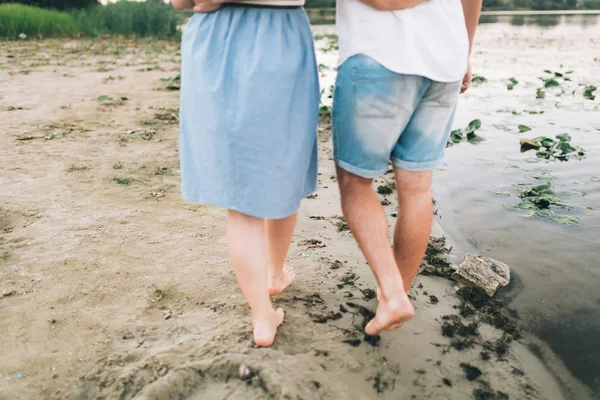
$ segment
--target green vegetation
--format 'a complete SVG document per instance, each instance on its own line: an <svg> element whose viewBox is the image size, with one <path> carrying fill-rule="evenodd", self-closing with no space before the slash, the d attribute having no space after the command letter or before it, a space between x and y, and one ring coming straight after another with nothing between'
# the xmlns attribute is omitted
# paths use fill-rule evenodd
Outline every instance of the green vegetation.
<svg viewBox="0 0 600 400"><path fill-rule="evenodd" d="M530 131L532 129L529 126L520 124L518 126L519 132L523 133L524 132Z"/></svg>
<svg viewBox="0 0 600 400"><path fill-rule="evenodd" d="M479 84L484 83L488 81L487 78L484 77L476 74L473 74L472 79L472 83L477 84Z"/></svg>
<svg viewBox="0 0 600 400"><path fill-rule="evenodd" d="M179 74L177 75L172 77L166 78L161 78L161 81L166 82L167 82L167 84L165 88L167 90L172 90L176 91L180 90L181 80L181 78Z"/></svg>
<svg viewBox="0 0 600 400"><path fill-rule="evenodd" d="M450 137L447 143L447 147L449 147L464 141L467 141L472 144L475 144L485 140L483 137L479 136L475 133L481 126L481 120L477 119L472 120L464 130L460 129L453 130L450 134Z"/></svg>
<svg viewBox="0 0 600 400"><path fill-rule="evenodd" d="M70 165L67 169L67 172L71 172L82 171L86 170L90 167L83 165L78 165L72 164L74 165Z"/></svg>
<svg viewBox="0 0 600 400"><path fill-rule="evenodd" d="M165 39L179 39L180 33L177 27L182 21L177 11L160 0L148 0L144 2L121 1L105 6L96 6L73 13L85 34L89 36L95 36L109 33L127 36L136 36L143 37L150 36Z"/></svg>
<svg viewBox="0 0 600 400"><path fill-rule="evenodd" d="M600 0L483 0L483 10L487 11L490 10L561 10L586 9L600 9Z"/></svg>
<svg viewBox="0 0 600 400"><path fill-rule="evenodd" d="M132 181L132 179L128 177L117 177L113 180L118 184L123 185L129 185Z"/></svg>
<svg viewBox="0 0 600 400"><path fill-rule="evenodd" d="M483 9L487 11L512 10L561 10L584 9L600 9L600 0L483 0ZM306 0L306 8L334 8L337 0Z"/></svg>
<svg viewBox="0 0 600 400"><path fill-rule="evenodd" d="M547 183L521 190L519 196L523 200L519 203L507 204L506 208L526 210L530 212L526 215L531 218L540 217L549 217L555 222L560 224L569 225L577 224L579 220L576 216L560 214L556 214L552 208L561 208L566 209L571 208L558 198L556 190L550 182Z"/></svg>
<svg viewBox="0 0 600 400"><path fill-rule="evenodd" d="M13 39L17 39L23 33L28 36L41 36L45 37L54 36L71 36L80 32L79 24L73 16L68 13L42 9L33 7L16 4L0 4L0 37Z"/></svg>
<svg viewBox="0 0 600 400"><path fill-rule="evenodd" d="M396 184L393 182L388 182L386 183L378 186L377 191L378 194L385 195L389 195L393 193L396 188Z"/></svg>
<svg viewBox="0 0 600 400"><path fill-rule="evenodd" d="M68 11L57 11L19 4L0 4L0 38L13 39L32 37L97 36L108 34L116 34L125 36L152 37L163 39L180 39L180 33L178 27L183 21L181 15L173 8L160 0L148 0L143 2L120 1L106 6L98 5L78 10Z"/></svg>
<svg viewBox="0 0 600 400"><path fill-rule="evenodd" d="M584 98L591 100L593 100L595 99L595 95L593 94L596 90L597 89L596 86L590 85L591 86L587 86L584 90Z"/></svg>
<svg viewBox="0 0 600 400"><path fill-rule="evenodd" d="M60 10L66 10L90 7L98 4L98 0L15 0L0 0L0 3L17 3L25 5L32 6L49 9Z"/></svg>
<svg viewBox="0 0 600 400"><path fill-rule="evenodd" d="M534 149L538 150L536 154L537 157L549 160L567 161L572 158L581 159L585 154L585 149L571 145L571 136L565 133L556 136L556 139L543 136L532 139L521 139L521 152L525 152Z"/></svg>

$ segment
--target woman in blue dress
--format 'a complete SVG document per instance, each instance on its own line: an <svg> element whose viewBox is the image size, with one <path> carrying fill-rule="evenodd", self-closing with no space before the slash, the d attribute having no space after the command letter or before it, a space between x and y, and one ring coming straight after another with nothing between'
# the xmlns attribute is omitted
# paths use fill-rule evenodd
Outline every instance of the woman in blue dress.
<svg viewBox="0 0 600 400"><path fill-rule="evenodd" d="M180 122L180 144L182 196L185 200L227 208L227 236L229 255L243 293L252 311L254 342L261 346L270 346L284 317L283 309L274 310L269 296L278 294L296 278L292 269L284 265L296 222L296 214L302 199L317 189L317 147L316 132L319 100L318 75L310 26L302 6L304 0L262 0L240 3L221 4L221 0L171 0L177 9L192 8L197 12L186 25L183 35L181 49L182 60Z"/></svg>

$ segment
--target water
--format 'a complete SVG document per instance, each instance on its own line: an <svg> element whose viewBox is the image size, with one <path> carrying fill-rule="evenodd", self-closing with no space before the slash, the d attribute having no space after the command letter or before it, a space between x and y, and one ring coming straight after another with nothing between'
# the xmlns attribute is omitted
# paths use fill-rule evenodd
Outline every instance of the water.
<svg viewBox="0 0 600 400"><path fill-rule="evenodd" d="M477 145L462 143L448 149L446 163L435 175L434 190L444 229L462 252L476 252L505 262L511 266L513 281L509 288L513 306L517 309L522 325L545 341L579 379L598 393L600 389L600 93L594 101L584 98L583 91L586 85L600 86L600 19L598 15L519 15L515 16L485 16L479 27L473 58L473 72L487 78L487 82L473 88L461 99L454 126L464 128L474 118L482 120L482 128L477 132L487 140ZM580 218L578 225L560 225L547 218L528 218L525 211L508 209L504 205L519 202L517 183L540 184L551 181L562 200L572 208L555 212ZM562 133L572 135L572 144L583 148L586 152L585 159L566 162L539 160L533 152L520 153L519 138L552 137ZM571 81L559 80L561 87L547 91L545 99L536 99L536 90L544 84L538 77L547 77L545 69L562 72L572 70ZM327 89L335 72L323 72L322 83ZM332 26L319 26L314 29L322 33L335 31ZM506 86L512 76L519 82L511 92ZM319 60L331 63L331 53L319 54ZM518 124L532 127L530 132L519 133ZM493 192L509 192L509 197L496 196ZM543 173L547 179L532 178Z"/></svg>

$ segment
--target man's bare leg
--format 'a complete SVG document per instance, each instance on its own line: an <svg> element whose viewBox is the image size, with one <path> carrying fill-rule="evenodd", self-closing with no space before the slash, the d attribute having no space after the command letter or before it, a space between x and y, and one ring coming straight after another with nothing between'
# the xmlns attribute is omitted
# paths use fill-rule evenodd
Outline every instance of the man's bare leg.
<svg viewBox="0 0 600 400"><path fill-rule="evenodd" d="M399 210L397 223L395 229L393 244L393 253L403 279L404 288L407 293L414 279L417 274L425 253L429 239L433 218L433 210L431 190L432 172L414 172L403 170L399 168L394 168L398 195Z"/></svg>
<svg viewBox="0 0 600 400"><path fill-rule="evenodd" d="M365 332L370 335L376 335L382 331L394 329L400 324L414 316L414 309L410 302L404 289L403 280L395 260L388 234L388 226L384 211L379 199L372 188L372 180L359 177L337 167L338 180L340 187L343 213L352 232L376 277L381 293L375 317L366 325Z"/></svg>
<svg viewBox="0 0 600 400"><path fill-rule="evenodd" d="M274 310L268 292L268 260L265 236L264 220L229 210L227 221L227 235L229 255L235 271L237 279L242 290L243 294L251 309L252 315L254 341L257 345L266 347L272 345L279 325L283 322L284 314L283 309Z"/></svg>
<svg viewBox="0 0 600 400"><path fill-rule="evenodd" d="M285 262L292 239L297 218L297 212L290 216L282 219L271 219L265 220L265 225L266 241L268 253L268 286L270 295L276 295L280 293L294 281L295 277L295 273L289 266L285 265Z"/></svg>

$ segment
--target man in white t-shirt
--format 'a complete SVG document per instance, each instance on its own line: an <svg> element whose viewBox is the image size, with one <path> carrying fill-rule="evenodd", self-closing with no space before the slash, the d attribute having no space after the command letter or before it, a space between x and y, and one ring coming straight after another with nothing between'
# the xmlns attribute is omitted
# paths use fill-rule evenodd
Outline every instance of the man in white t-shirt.
<svg viewBox="0 0 600 400"><path fill-rule="evenodd" d="M427 247L433 216L431 189L432 170L442 162L459 94L469 87L471 80L469 56L483 0L337 0L337 8L340 60L333 101L333 142L344 215L379 284L378 296L379 302L376 315L365 328L366 333L372 335L395 328L414 316L414 309L407 296L408 290L418 270ZM392 249L389 241L387 220L379 199L372 188L373 179L386 173L390 160L393 165L398 196L399 211Z"/></svg>

